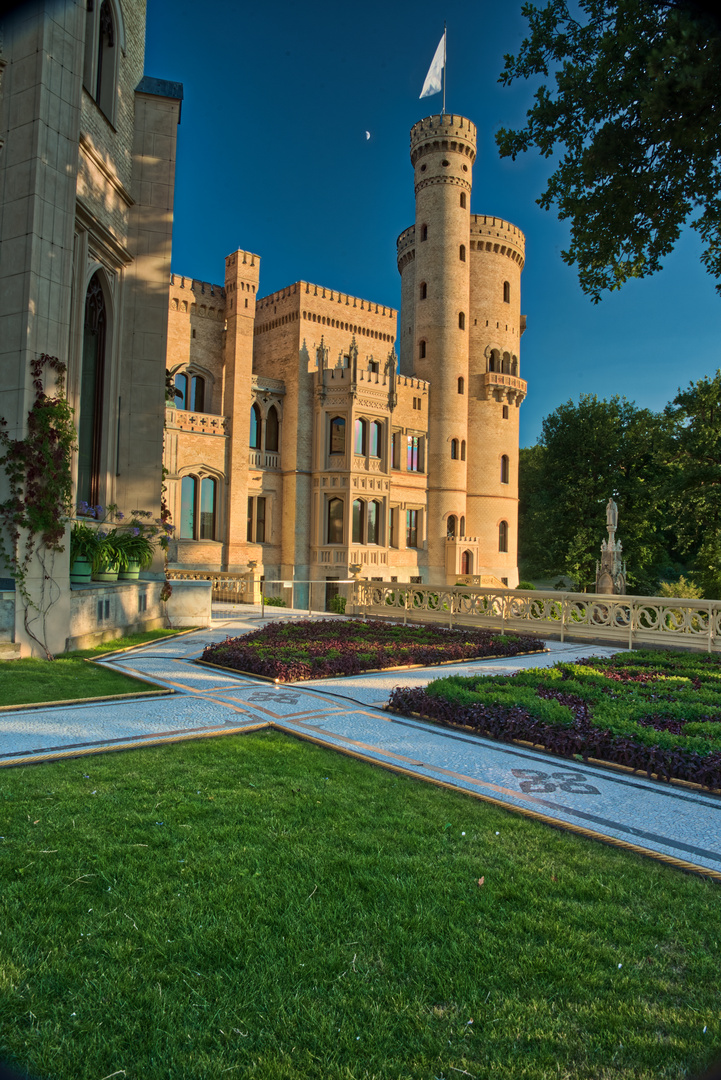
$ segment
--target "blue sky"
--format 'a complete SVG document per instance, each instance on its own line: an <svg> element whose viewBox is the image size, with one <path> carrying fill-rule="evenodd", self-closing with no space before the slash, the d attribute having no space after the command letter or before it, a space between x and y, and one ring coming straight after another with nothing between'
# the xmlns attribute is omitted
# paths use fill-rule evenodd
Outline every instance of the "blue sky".
<svg viewBox="0 0 721 1080"><path fill-rule="evenodd" d="M420 0L355 4L275 1L261 7L241 0L149 0L145 71L149 75L183 82L185 95L179 132L173 250L173 272L222 283L225 254L240 247L261 255L261 296L301 278L399 308L401 287L395 259L395 237L414 220L413 176L408 154L410 127L420 118L441 110L441 97L418 98L446 18L448 25L447 111L464 114L478 125L478 156L474 170L471 212L497 214L521 228L527 236L522 308L529 322L521 347L521 375L528 380L529 394L521 409L521 445L532 445L540 434L542 418L562 403L588 392L605 398L620 393L641 406L660 410L679 388L721 367L718 326L721 302L699 260L701 242L689 229L659 275L627 285L595 306L580 291L575 272L560 259L569 227L535 205L551 165L533 151L515 162L499 159L493 136L500 126L521 126L535 87L525 82L504 90L497 82L505 53L517 51L526 30L519 0L501 4L447 0L443 7Z"/></svg>

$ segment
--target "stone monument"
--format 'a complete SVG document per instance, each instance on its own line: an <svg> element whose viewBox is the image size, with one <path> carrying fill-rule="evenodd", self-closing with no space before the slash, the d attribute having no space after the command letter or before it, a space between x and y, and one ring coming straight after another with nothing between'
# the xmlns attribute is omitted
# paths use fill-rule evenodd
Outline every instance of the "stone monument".
<svg viewBox="0 0 721 1080"><path fill-rule="evenodd" d="M622 546L620 541L615 539L618 521L618 506L611 497L606 505L606 516L608 536L608 540L603 540L601 546L601 560L596 562L596 581L595 592L601 594L622 595L626 594L626 562L621 558Z"/></svg>

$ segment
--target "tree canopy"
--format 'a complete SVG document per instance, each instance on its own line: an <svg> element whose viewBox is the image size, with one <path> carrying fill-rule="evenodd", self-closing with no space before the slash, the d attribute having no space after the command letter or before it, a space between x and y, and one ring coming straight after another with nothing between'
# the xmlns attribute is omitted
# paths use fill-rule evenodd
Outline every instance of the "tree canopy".
<svg viewBox="0 0 721 1080"><path fill-rule="evenodd" d="M718 94L721 65L721 28L716 7L701 0L577 0L578 18L571 15L566 0L552 0L542 9L527 3L521 8L531 30L516 56L507 55L499 81L507 85L518 79L543 78L523 129L501 129L496 136L501 155L515 157L535 146L545 158L562 151L559 162L538 202L545 210L557 203L560 218L571 220L571 244L561 255L569 265L577 264L581 289L597 303L603 290L616 290L631 278L640 278L658 271L688 221L706 244L701 258L709 273L721 280L721 109Z"/></svg>

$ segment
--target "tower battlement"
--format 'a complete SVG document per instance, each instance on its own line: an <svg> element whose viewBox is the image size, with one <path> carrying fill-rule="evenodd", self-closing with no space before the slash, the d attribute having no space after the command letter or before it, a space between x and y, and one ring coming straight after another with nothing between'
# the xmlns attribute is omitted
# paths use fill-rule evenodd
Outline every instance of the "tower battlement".
<svg viewBox="0 0 721 1080"><path fill-rule="evenodd" d="M420 156L433 150L441 150L461 153L469 157L471 163L475 160L477 132L476 125L464 117L452 114L436 114L421 120L412 127L410 137L410 152L411 160L414 165Z"/></svg>

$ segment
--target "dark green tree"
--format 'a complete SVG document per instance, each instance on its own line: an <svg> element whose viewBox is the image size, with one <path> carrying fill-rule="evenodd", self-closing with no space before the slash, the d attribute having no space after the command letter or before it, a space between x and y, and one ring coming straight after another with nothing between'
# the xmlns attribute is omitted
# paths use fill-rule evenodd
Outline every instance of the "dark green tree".
<svg viewBox="0 0 721 1080"><path fill-rule="evenodd" d="M702 260L713 277L721 279L721 111L718 92L721 67L721 28L717 3L688 0L577 0L578 19L570 13L566 0L553 0L540 10L527 2L522 9L531 30L516 56L507 55L499 81L507 85L518 79L542 77L524 129L501 129L496 136L501 155L514 158L535 145L545 158L560 152L561 158L538 202L545 210L557 203L560 218L571 220L571 244L561 257L570 265L577 264L581 289L597 303L603 290L619 289L627 280L655 273L674 246L686 221L698 231L705 244Z"/></svg>
<svg viewBox="0 0 721 1080"><path fill-rule="evenodd" d="M653 593L660 573L669 560L667 530L669 517L664 507L667 449L666 419L617 396L607 402L592 395L583 395L577 405L570 400L544 419L540 443L521 452L519 524L520 554L523 576L552 576L562 574L571 577L583 592L594 589L595 567L606 532L605 504L612 496L619 506L619 534L628 562L630 592Z"/></svg>
<svg viewBox="0 0 721 1080"><path fill-rule="evenodd" d="M702 379L679 392L665 412L671 435L668 447L668 500L680 548L692 561L693 577L708 598L721 598L721 369L712 377Z"/></svg>

